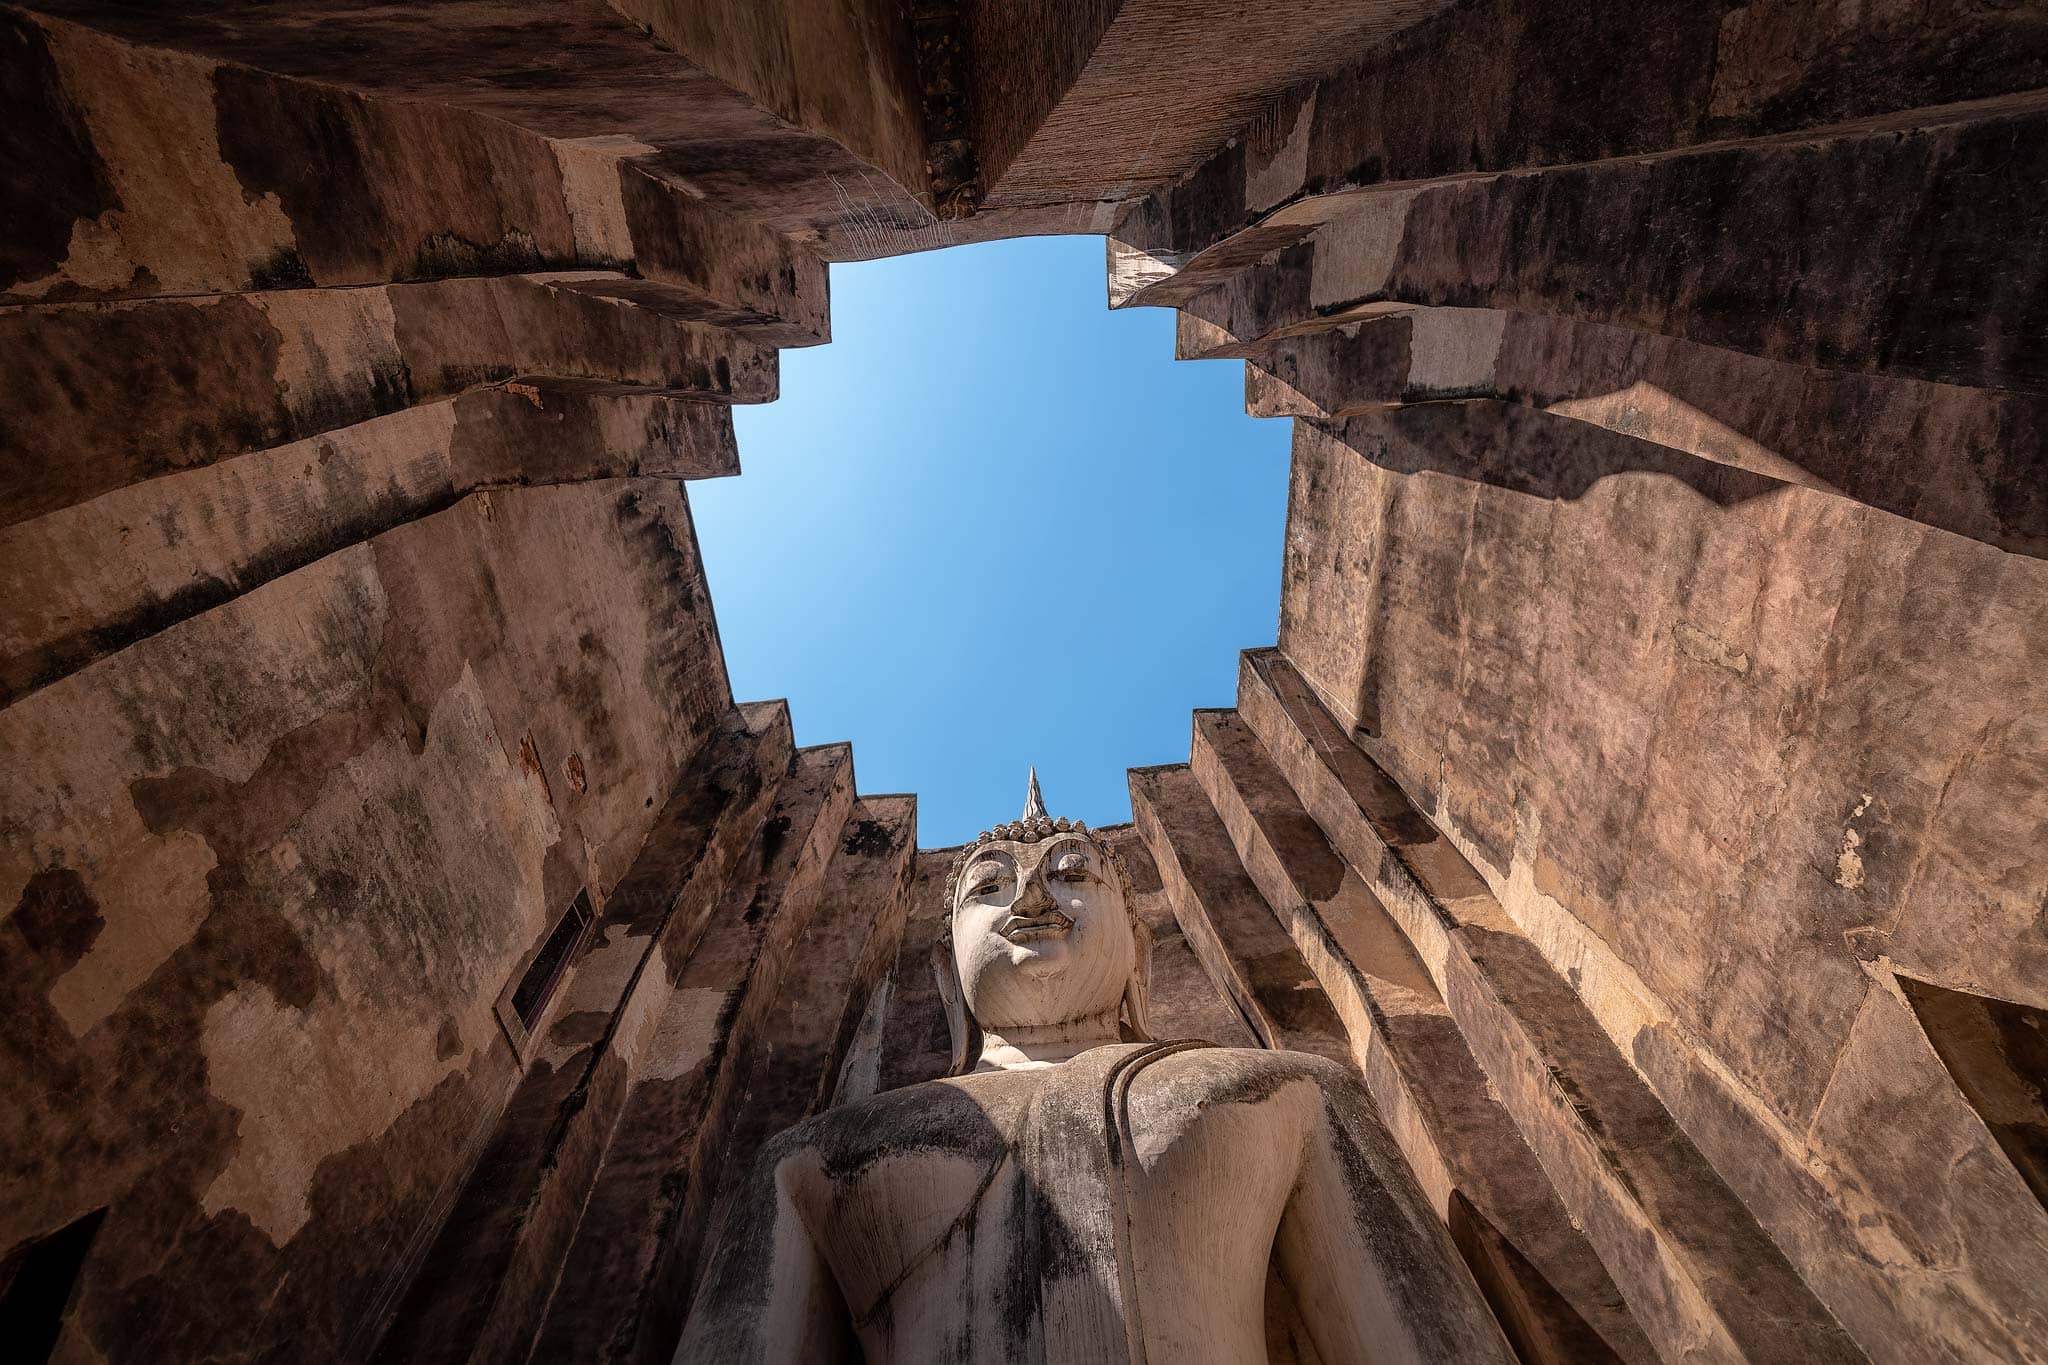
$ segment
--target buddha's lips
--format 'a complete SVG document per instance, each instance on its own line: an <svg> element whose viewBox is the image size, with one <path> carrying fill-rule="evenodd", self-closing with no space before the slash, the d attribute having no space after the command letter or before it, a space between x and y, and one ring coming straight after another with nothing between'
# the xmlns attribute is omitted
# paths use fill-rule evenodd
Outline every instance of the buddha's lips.
<svg viewBox="0 0 2048 1365"><path fill-rule="evenodd" d="M996 930L1000 935L1014 942L1064 935L1073 927L1073 919L1056 909L1042 915L1032 916L1010 915Z"/></svg>

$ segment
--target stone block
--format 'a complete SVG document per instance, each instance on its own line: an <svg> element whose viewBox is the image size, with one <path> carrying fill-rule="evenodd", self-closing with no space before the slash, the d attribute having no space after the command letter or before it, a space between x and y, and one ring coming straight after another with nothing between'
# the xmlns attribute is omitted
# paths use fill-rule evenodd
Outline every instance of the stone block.
<svg viewBox="0 0 2048 1365"><path fill-rule="evenodd" d="M1745 1339L1766 1311L1783 1328L1789 1306L1806 1321L1798 1350L1854 1351L1708 1164L1687 1143L1648 1087L1602 1037L1590 1014L1504 913L1479 875L1347 736L1288 661L1274 650L1247 654L1240 672L1242 711L1337 848L1395 916L1419 952L1490 1082L1612 1274L1649 1337L1668 1353L1703 1330L1698 1313L1713 1313L1703 1328L1735 1349L1754 1354L1763 1344ZM1741 1301L1749 1293L1776 1297L1769 1309Z"/></svg>
<svg viewBox="0 0 2048 1365"><path fill-rule="evenodd" d="M1627 1306L1578 1227L1577 1214L1568 1217L1546 1171L1500 1103L1456 1017L1393 918L1324 837L1252 731L1236 713L1197 712L1193 767L1267 901L1274 905L1350 1033L1352 1052L1389 1126L1448 1224L1462 1196L1515 1248L1517 1260L1490 1250L1478 1269L1495 1278L1496 1312L1507 1325L1547 1304L1542 1327L1525 1326L1517 1343L1543 1359L1653 1359L1664 1334L1632 1296ZM1498 1276L1527 1266L1531 1282L1516 1291Z"/></svg>
<svg viewBox="0 0 2048 1365"><path fill-rule="evenodd" d="M650 1042L648 1025L671 990L663 962L663 938L687 934L755 831L792 757L787 713L779 710L765 714L732 712L684 767L633 864L619 882L560 988L501 1117L423 1256L377 1347L379 1358L426 1361L500 1359L524 1354L548 1304L624 1100Z"/></svg>
<svg viewBox="0 0 2048 1365"><path fill-rule="evenodd" d="M1239 341L1222 328L1183 312L1183 334L1202 329L1195 356L1244 356L1262 375L1247 371L1248 411L1342 418L1399 405L1476 398L1523 403L1771 478L1818 489L2035 558L2048 554L2048 485L2040 466L2048 449L2048 401L2035 396L1809 368L1639 331L1545 316L1478 309L1405 309L1387 313L1369 305L1266 337Z"/></svg>
<svg viewBox="0 0 2048 1365"><path fill-rule="evenodd" d="M1222 1047L1257 1047L1263 1044L1222 984L1212 977L1182 928L1175 901L1156 862L1150 842L1135 825L1110 826L1096 831L1115 846L1130 878L1134 910L1149 937L1149 1008L1152 1034L1161 1039L1196 1039Z"/></svg>
<svg viewBox="0 0 2048 1365"><path fill-rule="evenodd" d="M321 436L129 485L0 531L0 705L28 693L167 627L321 558L489 490L647 476L681 479L738 473L729 410L721 404L539 380L513 383L382 416Z"/></svg>
<svg viewBox="0 0 2048 1365"><path fill-rule="evenodd" d="M648 1034L553 1295L560 1306L541 1333L573 1333L583 1359L628 1360L667 1355L679 1335L691 1278L722 1179L734 1176L724 1142L744 1097L744 1059L759 1037L790 964L791 948L817 911L827 869L853 801L852 761L844 745L800 750L766 817L705 918L680 935L662 937L662 961L671 986L652 1015Z"/></svg>
<svg viewBox="0 0 2048 1365"><path fill-rule="evenodd" d="M1463 7L1347 58L1343 66L1277 95L1264 115L1173 184L1152 192L1118 231L1146 249L1174 250L1196 262L1246 230L1267 233L1266 250L1281 246L1288 226L1325 220L1325 200L1348 190L1666 154L1702 144L1762 140L1887 117L1908 128L1939 106L2029 94L2048 84L2048 26L2037 13L2001 7L1960 12L1938 0L1814 9L1795 0L1776 0L1725 11L1680 0L1658 0L1624 11L1595 11L1567 0L1493 0Z"/></svg>
<svg viewBox="0 0 2048 1365"><path fill-rule="evenodd" d="M1307 1051L1349 1062L1352 1044L1330 1002L1272 909L1243 870L1229 836L1188 767L1132 769L1130 779L1134 817L1154 857L1181 931L1211 980L1225 992L1257 1038L1257 1045Z"/></svg>
<svg viewBox="0 0 2048 1365"><path fill-rule="evenodd" d="M24 249L0 277L0 303L129 298L578 270L631 270L642 278L615 286L711 321L749 327L788 345L824 339L826 292L823 263L765 226L733 216L630 162L625 146L582 146L560 155L556 143L511 124L458 110L374 97L164 49L140 47L72 23L15 12L8 22L14 45L40 54L41 85L22 132L39 148L38 178L82 187L77 195L22 201Z"/></svg>

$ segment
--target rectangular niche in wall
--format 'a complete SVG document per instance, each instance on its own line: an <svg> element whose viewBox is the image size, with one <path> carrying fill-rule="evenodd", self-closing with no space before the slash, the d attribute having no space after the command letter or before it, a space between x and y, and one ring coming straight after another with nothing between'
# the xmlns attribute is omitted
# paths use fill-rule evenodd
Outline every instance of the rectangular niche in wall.
<svg viewBox="0 0 2048 1365"><path fill-rule="evenodd" d="M1979 996L1900 976L1897 980L1947 1071L2037 1198L2048 1207L2048 1010L1987 996Z"/></svg>
<svg viewBox="0 0 2048 1365"><path fill-rule="evenodd" d="M522 1057L526 1054L532 1032L544 1013L593 917L587 892L581 891L559 918L521 975L506 989L497 1002L497 1015L515 1049Z"/></svg>

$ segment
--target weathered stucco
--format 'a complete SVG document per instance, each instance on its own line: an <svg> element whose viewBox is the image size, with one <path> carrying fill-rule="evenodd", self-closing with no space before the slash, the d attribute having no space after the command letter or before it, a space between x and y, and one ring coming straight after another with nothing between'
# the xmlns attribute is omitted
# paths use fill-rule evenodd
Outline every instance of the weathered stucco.
<svg viewBox="0 0 2048 1365"><path fill-rule="evenodd" d="M829 336L827 262L1039 231L1107 232L1110 301L1178 309L1178 354L1246 361L1246 410L1296 421L1277 641L1247 640L1233 709L1196 712L1186 763L1131 772L1133 824L1104 832L1131 874L1160 1034L1305 1053L1374 1106L1398 1161L1524 1361L2048 1361L2048 918L2048 200L2048 22L2025 4L1649 0L1621 11L1558 0L841 4L464 0L431 8L33 0L0 10L0 868L0 1304L32 1360L669 1360L759 1146L835 1104L914 1123L903 1096L952 1062L933 958L953 850L918 850L915 798L860 793L846 745L797 747L787 706L732 700L682 481L738 472L729 405L777 396L777 350ZM1267 1293L1269 1357L1300 1365L1304 1323L1288 1292Z"/></svg>
<svg viewBox="0 0 2048 1365"><path fill-rule="evenodd" d="M34 942L11 915L9 1030L23 1105L9 1110L9 1241L111 1203L104 1243L122 1266L80 1302L83 1335L106 1353L174 1354L222 1329L218 1258L233 1249L248 1271L234 1291L253 1306L288 1294L291 1314L237 1316L237 1349L260 1352L270 1330L339 1346L391 1266L364 1262L334 1291L310 1283L351 1240L414 1236L422 1192L455 1175L468 1124L500 1103L510 1061L491 1001L580 886L602 898L640 842L657 773L674 770L728 700L684 506L671 485L616 481L482 495L336 554L98 662L0 712L0 746L17 781L0 801L9 852L0 890L8 904L36 906ZM575 756L583 791L549 772Z"/></svg>

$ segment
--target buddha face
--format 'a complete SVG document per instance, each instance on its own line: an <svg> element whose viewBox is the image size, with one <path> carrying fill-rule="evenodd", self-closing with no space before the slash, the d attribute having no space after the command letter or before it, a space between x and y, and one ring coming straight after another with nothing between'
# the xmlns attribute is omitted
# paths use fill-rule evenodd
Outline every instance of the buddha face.
<svg viewBox="0 0 2048 1365"><path fill-rule="evenodd" d="M1134 967L1136 950L1121 885L1105 851L1084 834L1059 834L1035 844L995 841L975 850L959 878L953 910L954 955L965 1004L982 1026L999 1034L1007 1027L1052 1025L1115 1010Z"/></svg>

